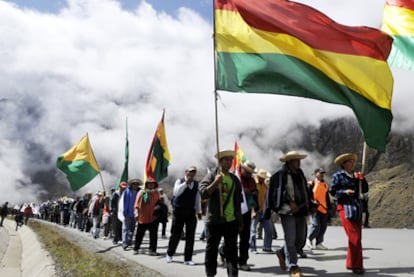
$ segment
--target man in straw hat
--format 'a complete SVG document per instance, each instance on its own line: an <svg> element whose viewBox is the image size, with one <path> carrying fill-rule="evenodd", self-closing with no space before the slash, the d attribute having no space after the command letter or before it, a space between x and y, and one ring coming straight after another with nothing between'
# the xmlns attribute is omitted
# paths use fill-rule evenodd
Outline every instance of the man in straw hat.
<svg viewBox="0 0 414 277"><path fill-rule="evenodd" d="M205 176L200 183L200 191L202 199L208 199L206 219L207 233L207 239L205 257L205 268L207 276L215 276L217 272L217 257L219 245L222 237L224 238L225 247L224 251L227 264L227 272L228 276L238 276L237 239L240 228L243 226L241 215L241 206L242 198L240 181L235 175L229 172L236 152L232 150L224 150L219 152L215 156L218 161L218 167L214 169Z"/></svg>
<svg viewBox="0 0 414 277"><path fill-rule="evenodd" d="M306 240L306 234L307 228L306 217L310 208L310 194L304 174L300 166L302 161L307 155L295 151L291 151L281 157L279 160L285 164L271 176L267 201L266 218L270 218L270 208L279 214L284 232L285 245L280 250L276 251L281 270L288 270L290 276L295 277L304 276L297 263L298 259L297 254L301 252Z"/></svg>
<svg viewBox="0 0 414 277"><path fill-rule="evenodd" d="M329 192L337 199L337 209L341 222L348 237L348 248L346 262L346 268L350 270L355 274L362 275L365 271L363 266L362 243L361 244L362 236L362 206L360 194L368 192L368 185L362 173L358 172L354 172L355 164L358 156L353 153L346 153L338 156L334 162L342 168L332 175L331 187Z"/></svg>

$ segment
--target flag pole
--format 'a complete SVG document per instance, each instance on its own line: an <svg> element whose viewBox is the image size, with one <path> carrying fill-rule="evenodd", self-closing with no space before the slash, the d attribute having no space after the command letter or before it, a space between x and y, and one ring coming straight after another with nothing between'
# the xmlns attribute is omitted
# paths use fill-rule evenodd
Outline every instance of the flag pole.
<svg viewBox="0 0 414 277"><path fill-rule="evenodd" d="M364 139L363 151L362 156L361 169L361 173L363 174L365 173L366 155L367 149L367 145ZM363 199L362 190L362 180L359 180L359 198L362 199Z"/></svg>
<svg viewBox="0 0 414 277"><path fill-rule="evenodd" d="M106 189L104 183L102 175L100 170L99 171L99 175L100 177L103 190L103 192L107 193L106 192ZM100 168L95 155L93 150L92 147L90 147L92 154L99 168L100 169ZM86 136L88 137L88 142L89 140L89 136L87 132Z"/></svg>
<svg viewBox="0 0 414 277"><path fill-rule="evenodd" d="M213 2L213 45L214 75L214 88L215 118L215 122L216 144L216 153L219 153L220 149L219 144L219 135L218 114L218 106L217 101L218 103L217 82L217 74L216 70L217 66L217 62L216 41L216 30L215 9L216 4L215 0ZM222 186L220 185L218 186L219 194L220 216L223 216L224 212L223 213L222 192ZM221 173L221 167L219 166L219 162L220 158L217 154L217 159L218 173Z"/></svg>

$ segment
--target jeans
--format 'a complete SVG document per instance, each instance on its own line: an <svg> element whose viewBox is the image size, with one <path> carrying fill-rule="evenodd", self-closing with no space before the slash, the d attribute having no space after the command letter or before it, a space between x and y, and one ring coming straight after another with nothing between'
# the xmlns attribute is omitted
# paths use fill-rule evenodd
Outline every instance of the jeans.
<svg viewBox="0 0 414 277"><path fill-rule="evenodd" d="M310 226L308 235L308 239L312 241L314 239L316 239L316 246L324 241L324 235L326 231L327 227L328 214L323 214L318 211L316 214L310 216Z"/></svg>
<svg viewBox="0 0 414 277"><path fill-rule="evenodd" d="M251 221L250 230L250 248L253 252L257 250L256 243L256 231L258 223L261 222L262 225L264 230L264 237L263 248L266 249L271 249L272 247L272 235L273 237L272 230L273 232L271 224L272 225L273 224L270 219L266 219L264 218L264 214L261 212L256 212L256 217Z"/></svg>
<svg viewBox="0 0 414 277"><path fill-rule="evenodd" d="M134 217L125 217L122 226L122 247L124 248L128 246L132 245L132 241L133 235L135 230L136 222Z"/></svg>
<svg viewBox="0 0 414 277"><path fill-rule="evenodd" d="M281 220L283 229L284 230L285 244L283 248L286 260L286 265L289 272L292 267L297 266L298 257L297 256L298 251L302 250L303 246L305 245L307 228L306 217L304 216L280 215Z"/></svg>

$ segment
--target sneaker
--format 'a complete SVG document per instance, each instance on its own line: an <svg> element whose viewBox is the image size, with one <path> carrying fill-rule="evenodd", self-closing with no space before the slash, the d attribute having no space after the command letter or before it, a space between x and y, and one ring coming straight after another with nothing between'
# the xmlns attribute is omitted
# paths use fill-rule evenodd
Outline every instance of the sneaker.
<svg viewBox="0 0 414 277"><path fill-rule="evenodd" d="M244 264L239 266L239 270L246 271L251 271L250 265L249 267L247 264Z"/></svg>
<svg viewBox="0 0 414 277"><path fill-rule="evenodd" d="M184 261L185 266L186 265L193 266L196 264L191 260L189 261Z"/></svg>
<svg viewBox="0 0 414 277"><path fill-rule="evenodd" d="M158 256L159 254L158 253L154 251L151 251L147 254L150 256Z"/></svg>
<svg viewBox="0 0 414 277"><path fill-rule="evenodd" d="M301 270L298 266L295 266L291 268L289 272L289 276L294 277L302 277L304 276Z"/></svg>
<svg viewBox="0 0 414 277"><path fill-rule="evenodd" d="M266 253L274 253L272 249L270 248L263 248L262 251Z"/></svg>
<svg viewBox="0 0 414 277"><path fill-rule="evenodd" d="M287 267L286 268L285 256L282 249L280 249L276 251L276 255L278 259L279 263L280 269L284 271Z"/></svg>
<svg viewBox="0 0 414 277"><path fill-rule="evenodd" d="M309 249L313 249L313 245L312 241L308 238L306 241L306 245Z"/></svg>
<svg viewBox="0 0 414 277"><path fill-rule="evenodd" d="M166 261L167 263L171 263L173 259L171 255L170 257L167 253L166 257Z"/></svg>
<svg viewBox="0 0 414 277"><path fill-rule="evenodd" d="M317 250L328 250L328 247L325 246L321 243L320 243L316 245L315 248Z"/></svg>

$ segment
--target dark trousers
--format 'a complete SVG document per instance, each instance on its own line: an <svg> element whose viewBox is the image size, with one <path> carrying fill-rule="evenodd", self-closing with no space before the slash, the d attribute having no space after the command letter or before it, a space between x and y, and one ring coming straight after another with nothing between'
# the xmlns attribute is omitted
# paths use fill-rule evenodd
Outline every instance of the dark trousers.
<svg viewBox="0 0 414 277"><path fill-rule="evenodd" d="M250 235L251 216L251 212L250 211L242 215L243 219L243 228L239 235L240 236L239 245L239 265L244 265L246 264L249 257L249 251L250 243L249 245Z"/></svg>
<svg viewBox="0 0 414 277"><path fill-rule="evenodd" d="M118 219L117 215L117 211L115 211L111 214L112 224L113 240L116 244L118 241L122 241L122 222Z"/></svg>
<svg viewBox="0 0 414 277"><path fill-rule="evenodd" d="M228 276L234 277L238 276L238 259L237 255L238 249L237 250L238 227L238 222L235 220L231 222L219 223L215 224L207 223L207 237L205 257L205 267L207 276L215 276L217 272L217 257L219 245L222 237L224 238L224 253L226 260L227 268L227 272Z"/></svg>
<svg viewBox="0 0 414 277"><path fill-rule="evenodd" d="M144 236L146 231L148 230L149 232L149 240L150 238L149 245L149 250L152 252L156 252L157 246L157 241L158 225L159 223L156 219L154 222L147 224L140 224L138 223L135 240L134 250L139 250Z"/></svg>
<svg viewBox="0 0 414 277"><path fill-rule="evenodd" d="M197 221L195 214L195 209L183 208L175 208L173 212L171 235L168 246L167 255L169 256L173 256L179 243L184 226L185 224L185 242L184 261L191 261L193 253L195 232Z"/></svg>

